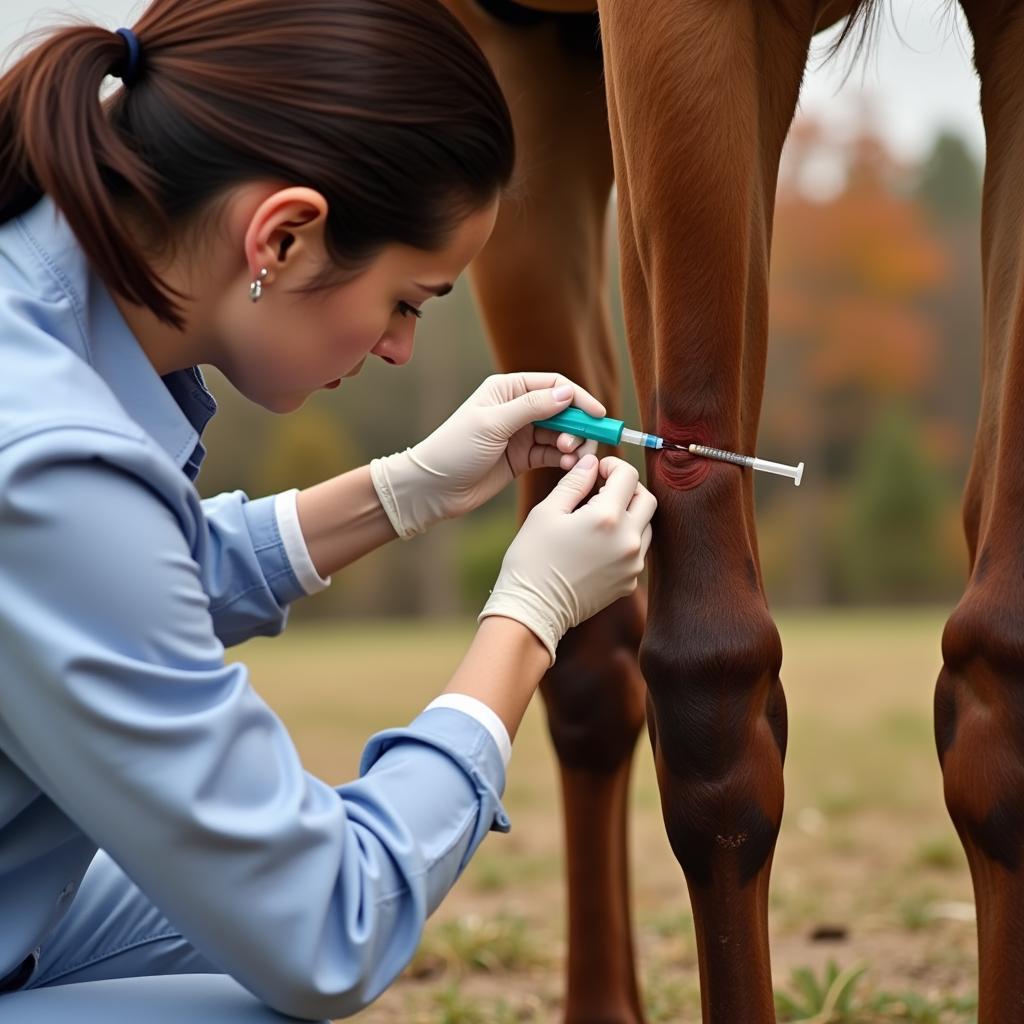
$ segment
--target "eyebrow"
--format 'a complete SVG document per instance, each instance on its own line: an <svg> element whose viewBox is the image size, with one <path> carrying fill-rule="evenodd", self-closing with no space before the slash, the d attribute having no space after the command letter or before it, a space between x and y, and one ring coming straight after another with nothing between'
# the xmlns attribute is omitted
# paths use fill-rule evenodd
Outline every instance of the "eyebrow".
<svg viewBox="0 0 1024 1024"><path fill-rule="evenodd" d="M453 289L452 283L445 283L438 285L425 285L418 282L413 282L415 286L424 291L429 292L438 297L444 296L450 293Z"/></svg>

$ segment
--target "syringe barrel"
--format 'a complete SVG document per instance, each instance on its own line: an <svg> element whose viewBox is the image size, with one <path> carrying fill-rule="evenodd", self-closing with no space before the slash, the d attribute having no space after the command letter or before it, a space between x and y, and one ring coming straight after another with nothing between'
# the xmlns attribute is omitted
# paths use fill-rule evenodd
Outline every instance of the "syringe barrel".
<svg viewBox="0 0 1024 1024"><path fill-rule="evenodd" d="M624 426L624 421L608 417L602 418L593 417L577 407L569 407L553 417L535 422L536 426L579 437L595 440L611 445L617 445L621 443Z"/></svg>

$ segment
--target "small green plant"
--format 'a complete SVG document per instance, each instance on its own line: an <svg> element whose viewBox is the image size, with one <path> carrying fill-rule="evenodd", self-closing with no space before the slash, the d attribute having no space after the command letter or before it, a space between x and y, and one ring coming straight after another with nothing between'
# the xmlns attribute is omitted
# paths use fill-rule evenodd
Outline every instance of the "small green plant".
<svg viewBox="0 0 1024 1024"><path fill-rule="evenodd" d="M818 1024L855 1024L853 1014L857 1012L856 987L867 969L865 964L857 964L841 970L835 961L830 960L826 966L820 980L810 967L797 968L791 973L790 992L775 992L776 1008L783 1020L812 1022Z"/></svg>
<svg viewBox="0 0 1024 1024"><path fill-rule="evenodd" d="M977 999L973 996L949 996L933 999L914 993L861 993L861 983L865 978L867 967L861 963L842 970L834 961L829 961L820 978L807 966L792 971L789 991L775 993L776 1007L781 1021L800 1021L804 1024L958 1024L976 1024Z"/></svg>

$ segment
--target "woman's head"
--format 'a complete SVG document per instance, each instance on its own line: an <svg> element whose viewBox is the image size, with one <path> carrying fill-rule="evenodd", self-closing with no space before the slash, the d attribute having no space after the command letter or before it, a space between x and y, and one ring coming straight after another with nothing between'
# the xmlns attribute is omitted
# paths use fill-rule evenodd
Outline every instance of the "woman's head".
<svg viewBox="0 0 1024 1024"><path fill-rule="evenodd" d="M419 306L427 294L404 284L412 274L428 285L446 284L483 243L493 224L496 198L511 178L514 154L509 112L487 61L459 23L437 0L154 0L134 27L142 52L135 81L100 104L100 89L108 73L124 71L128 50L123 36L88 24L59 30L22 58L0 81L0 223L19 214L47 192L60 207L98 274L118 297L167 324L194 332L190 301L216 278L233 292L213 309L205 302L202 325L213 349L224 348L228 375L243 375L245 332L257 353L293 346L297 362L293 385L315 387L348 371L344 358L320 380L307 380L331 339L343 349L364 345L357 361L392 334L408 334L413 317L401 303ZM262 302L247 309L246 285L264 266L268 270ZM260 384L241 389L266 405ZM382 323L381 300L398 286ZM402 362L401 343L383 357Z"/></svg>

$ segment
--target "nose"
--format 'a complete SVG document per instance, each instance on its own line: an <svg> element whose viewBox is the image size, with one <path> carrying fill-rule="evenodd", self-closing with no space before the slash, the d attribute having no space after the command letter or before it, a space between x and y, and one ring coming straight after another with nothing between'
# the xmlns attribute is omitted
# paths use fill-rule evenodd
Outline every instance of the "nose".
<svg viewBox="0 0 1024 1024"><path fill-rule="evenodd" d="M404 365L410 361L413 355L414 339L414 328L410 324L409 329L398 334L389 330L374 347L371 352L390 364L400 366Z"/></svg>

